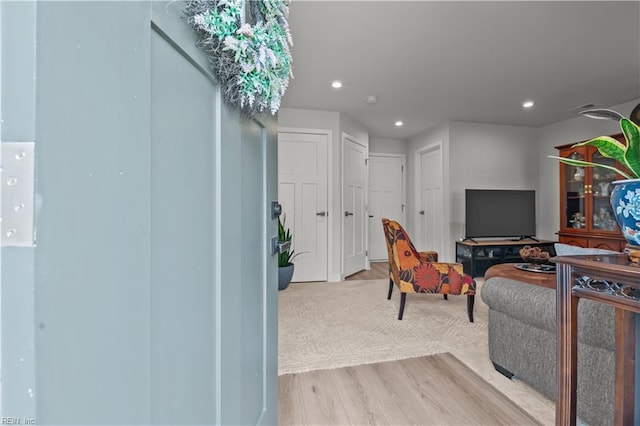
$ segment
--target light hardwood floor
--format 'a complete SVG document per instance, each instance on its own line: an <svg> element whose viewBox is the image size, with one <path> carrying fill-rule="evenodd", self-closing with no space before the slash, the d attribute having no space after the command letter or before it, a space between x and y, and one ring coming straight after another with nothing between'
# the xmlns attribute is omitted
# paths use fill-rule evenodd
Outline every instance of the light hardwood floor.
<svg viewBox="0 0 640 426"><path fill-rule="evenodd" d="M279 425L355 425L374 424L397 425L401 424L438 425L540 425L537 421L450 353L443 353L429 356L379 363L285 375L279 377Z"/></svg>
<svg viewBox="0 0 640 426"><path fill-rule="evenodd" d="M351 275L344 279L348 281L357 280L367 280L387 278L389 277L389 266L388 262L385 261L381 262L370 262L370 270L364 270Z"/></svg>

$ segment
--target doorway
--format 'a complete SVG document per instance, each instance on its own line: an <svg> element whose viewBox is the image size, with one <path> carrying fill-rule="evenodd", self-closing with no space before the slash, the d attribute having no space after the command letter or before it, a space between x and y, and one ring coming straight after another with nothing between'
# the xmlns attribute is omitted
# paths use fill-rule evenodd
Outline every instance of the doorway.
<svg viewBox="0 0 640 426"><path fill-rule="evenodd" d="M369 234L368 245L369 257L370 261L387 260L387 253L385 240L381 225L381 219L385 217L400 222L405 226L405 166L406 156L397 154L370 154L369 165Z"/></svg>
<svg viewBox="0 0 640 426"><path fill-rule="evenodd" d="M416 151L416 215L417 245L419 250L435 250L442 254L446 253L444 211L445 203L443 197L443 164L442 141Z"/></svg>
<svg viewBox="0 0 640 426"><path fill-rule="evenodd" d="M343 177L343 214L342 218L343 252L343 276L347 276L366 268L367 258L366 248L367 244L367 218L366 204L368 175L367 170L367 147L359 143L353 138L343 133L342 141L343 151L342 173Z"/></svg>

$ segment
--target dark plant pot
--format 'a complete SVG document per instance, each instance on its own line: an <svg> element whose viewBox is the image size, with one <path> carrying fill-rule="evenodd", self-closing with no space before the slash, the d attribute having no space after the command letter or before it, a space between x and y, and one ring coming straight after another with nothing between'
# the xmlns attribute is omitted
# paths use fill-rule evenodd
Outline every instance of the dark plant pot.
<svg viewBox="0 0 640 426"><path fill-rule="evenodd" d="M290 262L287 266L278 268L278 280L279 290L285 290L289 285L293 276L294 270L294 264Z"/></svg>
<svg viewBox="0 0 640 426"><path fill-rule="evenodd" d="M629 179L627 180L621 180L612 182L614 186L610 199L611 205L613 209L614 215L624 237L629 245L636 246L640 246L640 179Z"/></svg>

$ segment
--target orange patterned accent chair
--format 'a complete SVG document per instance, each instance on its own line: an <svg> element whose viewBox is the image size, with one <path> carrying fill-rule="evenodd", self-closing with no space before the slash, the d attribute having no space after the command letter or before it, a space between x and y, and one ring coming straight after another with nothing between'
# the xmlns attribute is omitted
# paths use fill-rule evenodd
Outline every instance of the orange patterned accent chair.
<svg viewBox="0 0 640 426"><path fill-rule="evenodd" d="M383 230L385 234L385 241L388 255L389 263L389 290L388 299L390 299L392 292L394 283L392 265L391 258L392 260L392 249L389 240L386 236L390 220L386 218L382 218ZM437 251L427 250L422 252L418 252L420 258L426 261L433 262L438 262L438 255ZM444 299L447 300L447 294L444 294Z"/></svg>
<svg viewBox="0 0 640 426"><path fill-rule="evenodd" d="M383 217L382 222L388 254L390 269L390 277L388 297L390 300L394 284L401 290L401 300L398 320L402 320L406 299L406 293L422 293L443 294L446 300L448 294L459 295L467 295L467 310L469 321L473 323L473 310L476 286L475 281L468 275L464 274L462 265L457 263L449 263L437 262L437 253L432 251L419 253L415 248L403 227L397 222Z"/></svg>

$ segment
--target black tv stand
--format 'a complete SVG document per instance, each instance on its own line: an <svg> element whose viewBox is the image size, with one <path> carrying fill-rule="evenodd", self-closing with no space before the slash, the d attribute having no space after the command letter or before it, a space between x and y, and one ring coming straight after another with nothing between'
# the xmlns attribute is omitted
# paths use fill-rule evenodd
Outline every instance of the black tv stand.
<svg viewBox="0 0 640 426"><path fill-rule="evenodd" d="M551 256L555 256L554 241L532 239L532 237L524 237L518 240L468 241L473 239L467 238L462 241L456 241L456 262L463 265L464 272L469 274L473 277L482 277L487 269L495 264L506 263L519 263L524 262L519 253L520 249L527 245L534 247L539 247L544 251L548 252ZM523 240L531 238L533 242Z"/></svg>
<svg viewBox="0 0 640 426"><path fill-rule="evenodd" d="M514 239L510 241L517 241L517 242L529 239L530 240L532 240L536 242L540 242L540 240L532 236L521 236L520 238Z"/></svg>

